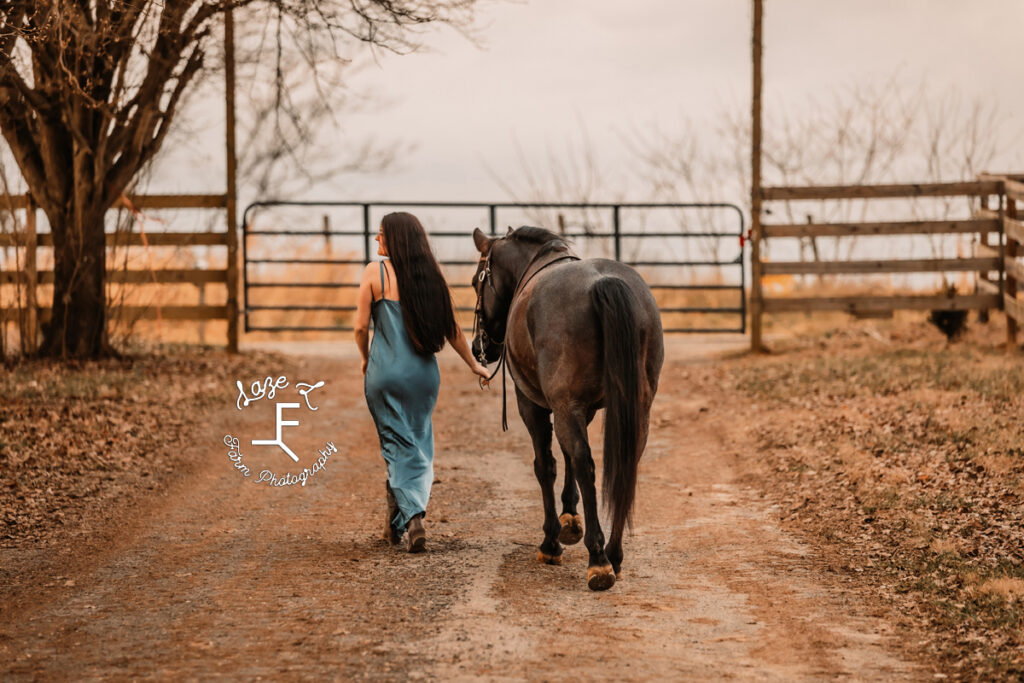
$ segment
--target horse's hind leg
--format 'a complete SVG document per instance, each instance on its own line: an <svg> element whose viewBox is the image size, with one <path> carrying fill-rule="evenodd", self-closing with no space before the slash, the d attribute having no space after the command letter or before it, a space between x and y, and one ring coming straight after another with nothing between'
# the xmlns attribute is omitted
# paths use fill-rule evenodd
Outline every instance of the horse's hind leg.
<svg viewBox="0 0 1024 683"><path fill-rule="evenodd" d="M577 505L579 497L572 457L566 449L562 448L565 468L564 481L561 497L562 507L562 513L559 517L561 528L558 540L565 545L572 545L578 543L582 538L584 533L582 516L577 513Z"/></svg>
<svg viewBox="0 0 1024 683"><path fill-rule="evenodd" d="M551 451L552 439L551 412L527 399L517 388L516 393L519 412L530 433L534 449L534 470L541 488L544 508L544 529L545 537L538 551L537 558L539 562L556 565L561 564L562 547L557 539L562 528L555 510L554 486L556 478L556 463Z"/></svg>
<svg viewBox="0 0 1024 683"><path fill-rule="evenodd" d="M567 412L557 411L554 416L554 429L561 447L571 455L584 509L585 525L584 543L589 550L588 577L588 586L593 590L605 590L614 585L615 577L613 569L605 553L604 544L605 540L599 521L596 489L595 484L595 467L587 438L586 423L586 416L578 412Z"/></svg>
<svg viewBox="0 0 1024 683"><path fill-rule="evenodd" d="M562 446L565 469L563 489L561 497L562 507L562 513L559 517L562 529L558 540L564 545L572 545L578 543L584 536L583 517L577 513L577 505L579 501L578 487L576 481L575 469L571 454ZM589 409L587 417L587 426L592 421L596 413L596 409Z"/></svg>

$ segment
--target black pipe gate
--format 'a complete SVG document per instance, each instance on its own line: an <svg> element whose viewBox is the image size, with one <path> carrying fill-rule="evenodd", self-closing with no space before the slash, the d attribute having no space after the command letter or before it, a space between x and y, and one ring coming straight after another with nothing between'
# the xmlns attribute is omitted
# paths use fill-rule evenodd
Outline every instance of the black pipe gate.
<svg viewBox="0 0 1024 683"><path fill-rule="evenodd" d="M328 325L324 326L290 325L259 326L252 323L250 313L261 311L355 311L354 305L262 304L258 300L259 292L275 289L298 288L358 288L358 282L282 282L254 280L249 264L291 264L366 265L376 252L370 247L377 230L371 230L370 216L372 208L424 208L487 209L490 235L497 236L497 212L501 209L598 209L612 211L612 232L559 232L564 238L613 239L615 260L622 261L622 238L707 238L737 240L738 256L729 260L678 261L658 260L623 261L629 265L645 267L687 267L710 266L739 269L739 284L650 284L652 290L679 290L736 291L739 296L739 306L660 307L661 313L706 314L726 314L738 316L737 325L729 327L674 327L663 330L670 333L746 333L746 318L744 246L745 240L745 219L741 208L731 203L535 203L435 202L334 202L309 201L258 201L247 206L243 214L243 286L245 331L283 332L288 331L352 331L351 325ZM720 210L736 214L736 232L624 232L621 227L622 209ZM363 259L271 258L251 258L248 239L254 236L330 237L339 236L363 236ZM292 207L360 207L362 211L362 230L332 230L326 226L321 230L253 230L252 217L258 209L275 206ZM429 237L463 237L471 240L471 232L428 231ZM439 260L442 265L469 266L478 264L476 259L470 261L458 260ZM449 283L453 289L472 288L469 283ZM472 311L472 307L458 306L457 311Z"/></svg>

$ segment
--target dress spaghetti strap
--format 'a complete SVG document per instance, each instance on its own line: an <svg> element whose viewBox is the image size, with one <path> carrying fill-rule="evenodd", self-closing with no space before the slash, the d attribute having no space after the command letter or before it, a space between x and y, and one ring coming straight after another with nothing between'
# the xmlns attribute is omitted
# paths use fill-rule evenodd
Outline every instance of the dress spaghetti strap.
<svg viewBox="0 0 1024 683"><path fill-rule="evenodd" d="M380 299L384 299L384 271L383 260L379 261L380 273L380 277L381 295Z"/></svg>

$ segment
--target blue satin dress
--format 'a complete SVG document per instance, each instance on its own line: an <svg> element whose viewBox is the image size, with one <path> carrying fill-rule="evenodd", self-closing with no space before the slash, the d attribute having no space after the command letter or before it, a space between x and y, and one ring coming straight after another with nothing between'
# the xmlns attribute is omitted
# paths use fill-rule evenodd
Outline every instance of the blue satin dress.
<svg viewBox="0 0 1024 683"><path fill-rule="evenodd" d="M383 298L385 269L380 262L382 298L372 301L371 312L374 328L364 385L366 401L377 428L382 454L387 464L388 479L399 509L391 524L401 532L413 516L426 510L433 479L433 447L432 414L439 392L440 376L435 354L423 356L415 351L404 325L401 303L396 300Z"/></svg>

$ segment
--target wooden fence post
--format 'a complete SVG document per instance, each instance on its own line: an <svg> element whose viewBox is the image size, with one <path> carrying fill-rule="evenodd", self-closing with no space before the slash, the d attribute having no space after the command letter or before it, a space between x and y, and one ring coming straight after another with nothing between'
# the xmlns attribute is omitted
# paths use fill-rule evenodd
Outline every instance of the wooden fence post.
<svg viewBox="0 0 1024 683"><path fill-rule="evenodd" d="M987 255L987 249L991 248L990 237L990 233L986 232L978 233L979 239L979 243L983 248L978 251L975 256ZM990 313L989 309L981 309L978 313L978 320L983 323L988 323L990 318ZM979 198L979 207L983 212L989 208L989 195L981 195ZM977 275L978 281L990 282L989 271L980 271ZM981 288L976 284L975 293L981 292Z"/></svg>
<svg viewBox="0 0 1024 683"><path fill-rule="evenodd" d="M1018 286L1016 259L1018 252L1018 242L1015 231L1006 230L1004 225L1006 240L1004 270L1006 274L1005 279L1004 297L1013 301L1010 305L1005 305L1007 325L1007 351L1015 351L1017 346L1018 321L1015 316L1019 310L1017 306L1013 305L1017 300ZM1017 219L1016 202L1008 193L1006 199L1006 207L1004 215L1006 219L1013 220Z"/></svg>
<svg viewBox="0 0 1024 683"><path fill-rule="evenodd" d="M758 352L763 351L762 336L763 297L762 289L761 246L761 208L762 204L761 187L762 100L762 32L763 0L753 0L752 67L753 71L751 160L751 291L750 295L751 325L751 351Z"/></svg>
<svg viewBox="0 0 1024 683"><path fill-rule="evenodd" d="M37 208L32 196L26 194L25 215L24 246L25 251L24 266L25 302L24 315L20 332L22 354L30 354L35 352L37 348L38 322L38 309L37 294L38 276L37 253Z"/></svg>

